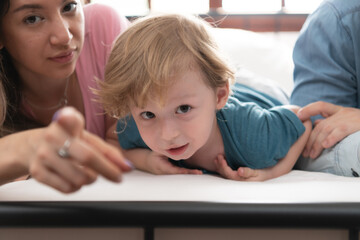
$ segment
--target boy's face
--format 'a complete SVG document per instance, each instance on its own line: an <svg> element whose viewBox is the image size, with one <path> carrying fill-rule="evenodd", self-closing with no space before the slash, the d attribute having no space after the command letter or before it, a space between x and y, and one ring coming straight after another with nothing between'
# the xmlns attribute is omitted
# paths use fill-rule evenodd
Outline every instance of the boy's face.
<svg viewBox="0 0 360 240"><path fill-rule="evenodd" d="M212 132L216 130L217 126L216 121L216 109L222 108L226 103L228 91L228 86L219 88L215 91L205 84L199 71L194 70L190 70L180 75L174 79L174 84L169 87L165 100L164 106L161 106L157 98L149 100L143 109L131 105L131 113L136 123L140 133L145 143L154 151L175 160L188 159L198 150L207 143Z"/></svg>

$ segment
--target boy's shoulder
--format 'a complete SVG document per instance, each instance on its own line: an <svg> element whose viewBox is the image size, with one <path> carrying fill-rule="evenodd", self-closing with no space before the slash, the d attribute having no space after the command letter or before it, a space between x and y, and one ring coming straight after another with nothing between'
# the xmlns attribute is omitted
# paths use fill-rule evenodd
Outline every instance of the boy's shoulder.
<svg viewBox="0 0 360 240"><path fill-rule="evenodd" d="M238 102L239 104L244 103L254 103L260 106L260 107L268 109L277 106L281 106L282 104L280 101L266 94L256 90L248 86L239 83L235 83L235 84L231 86L232 94L229 98L228 103L231 104L235 104Z"/></svg>

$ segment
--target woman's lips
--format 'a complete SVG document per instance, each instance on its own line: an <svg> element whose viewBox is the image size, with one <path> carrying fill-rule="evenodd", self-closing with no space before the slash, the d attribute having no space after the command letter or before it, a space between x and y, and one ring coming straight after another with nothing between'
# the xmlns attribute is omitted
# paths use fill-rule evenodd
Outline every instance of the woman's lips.
<svg viewBox="0 0 360 240"><path fill-rule="evenodd" d="M186 150L189 144L188 143L184 145L179 147L173 148L168 149L167 152L171 155L175 156L183 154Z"/></svg>
<svg viewBox="0 0 360 240"><path fill-rule="evenodd" d="M57 56L55 57L51 57L50 59L53 61L60 63L67 63L72 61L74 57L74 51L71 51Z"/></svg>

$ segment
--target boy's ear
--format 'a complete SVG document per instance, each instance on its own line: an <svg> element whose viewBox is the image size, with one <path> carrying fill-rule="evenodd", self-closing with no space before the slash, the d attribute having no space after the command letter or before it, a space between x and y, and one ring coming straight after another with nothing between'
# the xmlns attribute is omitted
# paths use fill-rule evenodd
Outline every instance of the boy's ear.
<svg viewBox="0 0 360 240"><path fill-rule="evenodd" d="M216 103L216 109L218 110L224 107L228 99L229 93L229 84L227 81L226 85L217 88L216 93L217 102Z"/></svg>

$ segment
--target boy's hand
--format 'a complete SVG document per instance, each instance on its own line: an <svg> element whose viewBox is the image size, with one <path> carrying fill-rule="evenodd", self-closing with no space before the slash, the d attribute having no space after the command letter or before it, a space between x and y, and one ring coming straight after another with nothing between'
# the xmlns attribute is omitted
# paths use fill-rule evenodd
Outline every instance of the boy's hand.
<svg viewBox="0 0 360 240"><path fill-rule="evenodd" d="M215 164L217 168L217 172L223 177L228 179L240 181L263 181L267 179L265 175L265 171L261 170L257 170L246 167L240 167L236 170L231 169L228 165L223 155L218 155L218 156L215 160Z"/></svg>
<svg viewBox="0 0 360 240"><path fill-rule="evenodd" d="M202 171L195 169L189 169L176 166L171 163L166 156L151 151L148 156L147 160L146 161L146 169L143 169L151 173L159 175L172 174L202 174Z"/></svg>

